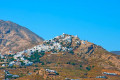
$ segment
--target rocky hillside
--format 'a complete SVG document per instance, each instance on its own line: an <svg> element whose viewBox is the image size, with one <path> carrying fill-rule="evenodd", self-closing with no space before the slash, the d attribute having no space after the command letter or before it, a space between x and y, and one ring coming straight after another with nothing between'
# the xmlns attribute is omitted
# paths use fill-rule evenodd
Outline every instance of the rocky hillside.
<svg viewBox="0 0 120 80"><path fill-rule="evenodd" d="M6 21L0 20L0 52L3 54L11 53L15 53L15 52L19 51L32 47L33 45L37 45L39 43L43 41L43 39L31 31L26 28L19 25L15 23L8 21Z"/></svg>
<svg viewBox="0 0 120 80"><path fill-rule="evenodd" d="M120 56L118 55L113 54L107 51L103 48L102 47L90 42L83 40L81 40L76 36L65 34L63 32L63 34L54 38L53 39L44 41L40 44L22 51L16 53L11 55L1 55L0 57L1 65L2 63L1 67L5 67L1 70L8 70L14 75L16 74L20 76L20 77L15 80L119 80L120 78ZM14 69L11 68L16 68L16 70ZM103 79L98 79L98 78L102 78Z"/></svg>
<svg viewBox="0 0 120 80"><path fill-rule="evenodd" d="M81 40L76 36L65 34L60 35L62 36L58 36L52 39L53 40L44 41L42 45L44 45L44 48L42 48L42 52L43 51L50 53L50 55L49 53L47 57L48 61L54 62L58 61L60 63L65 63L73 61L74 63L74 60L77 65L78 63L83 61L84 62L83 65L86 61L87 64L98 65L99 67L103 67L107 69L119 69L120 71L120 56L118 55L113 54L107 51L103 48L102 47L95 44L87 41ZM51 54L63 54L60 57L59 59L58 56L54 55ZM40 49L41 51L41 48L37 47L37 49ZM36 48L35 46L34 49L36 49ZM47 61L46 58L45 60ZM65 55L67 56L64 56Z"/></svg>
<svg viewBox="0 0 120 80"><path fill-rule="evenodd" d="M61 63L63 64L71 62L71 61L77 63L75 64L79 64L81 62L85 62L82 64L86 65L87 64L98 65L99 67L103 67L107 69L109 68L114 69L119 69L120 71L120 56L118 55L113 54L107 51L103 48L102 47L95 44L87 41L81 40L76 36L66 34L62 34L62 35L56 37L50 40L42 41L44 42L39 45L35 46L32 48L28 49L24 51L19 52L14 56L16 60L17 58L18 57L22 57L22 54L26 53L24 54L27 55L25 54L29 55L25 57L27 57L31 55L32 54L37 51L40 52L44 52L46 53L45 56L43 56L41 60L43 60L43 62L47 63L51 62L52 63ZM59 54L60 58L58 56Z"/></svg>

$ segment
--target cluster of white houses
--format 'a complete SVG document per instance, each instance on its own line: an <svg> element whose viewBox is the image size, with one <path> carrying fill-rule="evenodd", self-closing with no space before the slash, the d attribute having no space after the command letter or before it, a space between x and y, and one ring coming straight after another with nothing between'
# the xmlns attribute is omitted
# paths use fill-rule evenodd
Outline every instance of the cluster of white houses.
<svg viewBox="0 0 120 80"><path fill-rule="evenodd" d="M30 49L29 49L19 52L15 55L14 54L14 58L16 58L22 56L23 53L28 53L26 54L30 55L37 50L39 51L37 52L43 52L41 51L47 52L52 51L53 54L55 50L55 53L61 51L65 52L63 51L69 51L74 50L72 48L68 48L64 46L64 48L61 44L62 42L66 42L71 43L72 42L72 38L69 34L69 36L65 36L65 34L63 34L63 35L55 37L54 39L44 41L43 44L39 45L36 46ZM76 41L76 44L80 43L80 41ZM56 39L57 39L57 40L56 41Z"/></svg>
<svg viewBox="0 0 120 80"><path fill-rule="evenodd" d="M22 61L22 62L26 64L24 65L32 65L32 62L28 61L29 60L24 59L24 54L26 54L30 56L34 53L32 52L35 52L37 50L39 52L50 52L51 50L51 54L54 54L55 52L55 54L61 51L65 52L66 51L72 51L73 49L74 48L70 47L69 48L65 46L62 45L62 43L69 44L73 43L72 42L72 37L74 36L68 35L67 35L63 33L61 36L58 36L50 40L48 40L44 41L41 45L38 45L30 49L25 50L20 52L17 52L17 53L13 55L13 58L17 61L11 61L9 64L9 66L11 66L15 64L17 65L21 65L20 61ZM74 43L79 44L80 44L80 41L77 41ZM3 59L5 57L1 55L0 55ZM83 43L85 44L84 41Z"/></svg>
<svg viewBox="0 0 120 80"><path fill-rule="evenodd" d="M23 53L28 53L28 55L31 55L31 53L33 53L35 51L38 50L38 52L42 52L43 50L44 52L48 52L54 50L56 51L59 52L59 51L69 51L72 50L72 48L67 48L67 47L64 47L61 45L62 42L68 42L68 43L71 43L72 42L72 37L71 36L67 36L65 37L65 34L62 35L61 36L58 36L55 38L50 40L47 40L43 42L43 44L40 45L38 45L30 49L24 50L24 51L18 52L18 55L15 56L21 56ZM76 43L81 43L77 41ZM58 39L56 40L56 39ZM58 40L58 41L57 40ZM53 52L52 52L53 53ZM55 53L56 53L56 52Z"/></svg>
<svg viewBox="0 0 120 80"><path fill-rule="evenodd" d="M8 66L10 67L14 65L22 66L22 62L20 61L11 61ZM23 62L25 66L29 66L33 64L33 62L31 62L28 60L23 60Z"/></svg>
<svg viewBox="0 0 120 80"><path fill-rule="evenodd" d="M118 74L115 73L103 72L103 74L110 75L114 75L114 76Z"/></svg>

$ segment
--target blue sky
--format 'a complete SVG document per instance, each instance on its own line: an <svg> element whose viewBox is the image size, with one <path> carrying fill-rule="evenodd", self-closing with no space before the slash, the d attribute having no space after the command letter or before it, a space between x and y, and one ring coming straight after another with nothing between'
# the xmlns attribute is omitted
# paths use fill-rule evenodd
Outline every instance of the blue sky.
<svg viewBox="0 0 120 80"><path fill-rule="evenodd" d="M0 3L0 19L10 21L12 21L16 23L26 27L40 36L47 40L52 38L63 33L74 35L78 35L79 36L81 40L87 40L96 44L102 46L109 51L118 50L120 50L120 1L118 0L1 0Z"/></svg>

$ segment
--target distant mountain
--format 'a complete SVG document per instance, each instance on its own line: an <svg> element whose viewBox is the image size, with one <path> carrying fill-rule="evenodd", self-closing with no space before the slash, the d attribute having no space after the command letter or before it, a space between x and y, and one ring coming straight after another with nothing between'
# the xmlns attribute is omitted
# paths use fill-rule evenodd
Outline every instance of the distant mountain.
<svg viewBox="0 0 120 80"><path fill-rule="evenodd" d="M23 50L33 46L33 45L37 45L39 43L43 41L43 38L40 37L31 31L26 28L19 25L10 21L6 21L0 20L0 51L2 54L15 52Z"/></svg>
<svg viewBox="0 0 120 80"><path fill-rule="evenodd" d="M120 51L111 51L111 53L113 53L117 55L120 55Z"/></svg>

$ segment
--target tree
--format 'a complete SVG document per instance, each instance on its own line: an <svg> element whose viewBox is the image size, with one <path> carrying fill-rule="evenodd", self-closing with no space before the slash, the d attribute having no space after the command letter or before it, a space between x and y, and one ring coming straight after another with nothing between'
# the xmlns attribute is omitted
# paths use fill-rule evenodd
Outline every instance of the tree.
<svg viewBox="0 0 120 80"><path fill-rule="evenodd" d="M24 64L22 60L21 63L21 65L24 66L25 64L25 62Z"/></svg>
<svg viewBox="0 0 120 80"><path fill-rule="evenodd" d="M44 65L44 63L43 61L41 65Z"/></svg>
<svg viewBox="0 0 120 80"><path fill-rule="evenodd" d="M33 54L33 56L32 54L28 60L34 62L34 63L39 62L40 64L40 58L44 56L45 53L43 52L38 52L38 50L36 50Z"/></svg>
<svg viewBox="0 0 120 80"><path fill-rule="evenodd" d="M89 66L85 68L89 71L91 70L91 67Z"/></svg>
<svg viewBox="0 0 120 80"><path fill-rule="evenodd" d="M59 75L59 73L56 73L56 75Z"/></svg>
<svg viewBox="0 0 120 80"><path fill-rule="evenodd" d="M71 64L71 62L67 62L67 64Z"/></svg>
<svg viewBox="0 0 120 80"><path fill-rule="evenodd" d="M75 65L77 65L73 62L70 64Z"/></svg>
<svg viewBox="0 0 120 80"><path fill-rule="evenodd" d="M80 69L81 68L84 66L80 65Z"/></svg>
<svg viewBox="0 0 120 80"><path fill-rule="evenodd" d="M73 50L72 50L68 53L73 54L74 54Z"/></svg>
<svg viewBox="0 0 120 80"><path fill-rule="evenodd" d="M10 61L14 61L14 58L13 57L8 60Z"/></svg>

